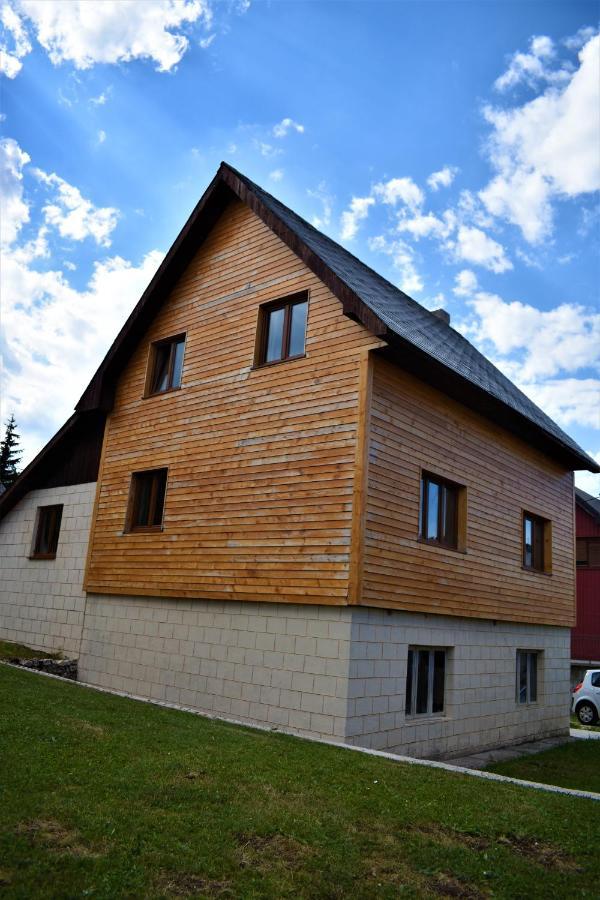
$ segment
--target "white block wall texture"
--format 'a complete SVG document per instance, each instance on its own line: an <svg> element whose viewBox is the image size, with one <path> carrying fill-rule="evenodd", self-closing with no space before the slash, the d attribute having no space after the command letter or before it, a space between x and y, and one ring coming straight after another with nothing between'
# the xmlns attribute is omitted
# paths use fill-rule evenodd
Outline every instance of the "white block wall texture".
<svg viewBox="0 0 600 900"><path fill-rule="evenodd" d="M312 736L335 738L357 745L423 757L444 757L568 731L570 629L357 608L157 599L89 595L80 660L80 678L93 683L147 697L169 701L227 717L281 727ZM407 653L410 644L449 648L444 716L406 718L404 711ZM540 650L538 702L527 706L516 704L516 649Z"/></svg>
<svg viewBox="0 0 600 900"><path fill-rule="evenodd" d="M85 484L30 491L0 523L0 637L35 648L77 655L81 638L85 601L82 584L96 484ZM37 507L64 503L56 560L29 560Z"/></svg>

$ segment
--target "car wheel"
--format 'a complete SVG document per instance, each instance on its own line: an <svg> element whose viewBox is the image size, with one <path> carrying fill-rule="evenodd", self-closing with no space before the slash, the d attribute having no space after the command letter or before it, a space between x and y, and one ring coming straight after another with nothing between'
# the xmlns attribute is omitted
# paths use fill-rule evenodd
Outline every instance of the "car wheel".
<svg viewBox="0 0 600 900"><path fill-rule="evenodd" d="M598 714L593 704L584 701L577 706L576 713L578 719L581 724L586 726L595 725L598 720Z"/></svg>

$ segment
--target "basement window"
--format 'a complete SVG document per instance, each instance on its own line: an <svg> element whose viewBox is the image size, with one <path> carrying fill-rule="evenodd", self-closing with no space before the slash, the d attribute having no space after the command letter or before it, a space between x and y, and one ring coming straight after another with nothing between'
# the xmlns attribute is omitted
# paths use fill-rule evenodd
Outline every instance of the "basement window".
<svg viewBox="0 0 600 900"><path fill-rule="evenodd" d="M523 512L523 534L522 538L523 550L523 568L551 574L551 522L531 513Z"/></svg>
<svg viewBox="0 0 600 900"><path fill-rule="evenodd" d="M48 560L56 558L57 549L63 510L63 504L38 507L30 559L43 559Z"/></svg>
<svg viewBox="0 0 600 900"><path fill-rule="evenodd" d="M185 334L151 343L147 374L145 392L145 397L180 389L181 383L185 344Z"/></svg>
<svg viewBox="0 0 600 900"><path fill-rule="evenodd" d="M405 714L411 716L442 714L444 710L445 676L446 666L446 650L441 648L409 647L408 652L406 687Z"/></svg>
<svg viewBox="0 0 600 900"><path fill-rule="evenodd" d="M255 355L255 366L262 366L305 356L305 344L308 307L308 292L302 292L260 307L259 314Z"/></svg>
<svg viewBox="0 0 600 900"><path fill-rule="evenodd" d="M167 468L132 473L127 520L125 526L125 532L153 532L162 530L167 479Z"/></svg>
<svg viewBox="0 0 600 900"><path fill-rule="evenodd" d="M539 653L535 651L517 650L516 659L516 695L517 703L522 704L528 704L537 702L538 668L538 659Z"/></svg>

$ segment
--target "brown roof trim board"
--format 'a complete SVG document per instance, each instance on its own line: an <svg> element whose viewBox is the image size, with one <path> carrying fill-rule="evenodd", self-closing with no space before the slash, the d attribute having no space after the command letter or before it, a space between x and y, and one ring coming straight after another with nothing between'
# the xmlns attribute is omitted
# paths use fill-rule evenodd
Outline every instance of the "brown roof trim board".
<svg viewBox="0 0 600 900"><path fill-rule="evenodd" d="M461 335L331 239L320 232L263 189L223 162L104 358L76 406L76 411L0 499L0 519L25 493L43 482L69 449L84 446L87 459L79 466L80 476L95 481L105 413L111 409L117 380L132 352L175 283L229 202L236 198L245 203L290 248L342 303L343 312L388 344L378 352L430 384L513 433L569 468L600 472L600 466ZM61 473L61 483L74 483L75 472Z"/></svg>

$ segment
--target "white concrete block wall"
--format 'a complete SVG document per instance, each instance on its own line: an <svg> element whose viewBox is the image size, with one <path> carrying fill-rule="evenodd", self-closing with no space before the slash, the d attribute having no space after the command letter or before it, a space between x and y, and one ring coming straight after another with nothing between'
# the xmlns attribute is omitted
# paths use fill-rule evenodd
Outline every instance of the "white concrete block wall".
<svg viewBox="0 0 600 900"><path fill-rule="evenodd" d="M34 648L75 654L79 651L85 604L82 583L96 484L86 484L30 491L0 522L0 638L25 644ZM56 560L29 560L38 506L64 504Z"/></svg>
<svg viewBox="0 0 600 900"><path fill-rule="evenodd" d="M354 744L418 756L448 757L483 748L564 732L568 727L570 630L360 608L172 600L89 595L80 662L81 679L147 697L163 699L232 718L290 729L302 734L345 740ZM408 645L445 646L449 648L444 716L407 718L404 711ZM516 649L541 650L537 704L523 706L516 704Z"/></svg>
<svg viewBox="0 0 600 900"><path fill-rule="evenodd" d="M343 739L345 735L352 612L349 608L242 602L225 602L88 595L84 634L79 665L81 680L147 697L166 700L235 719L290 729L301 734Z"/></svg>
<svg viewBox="0 0 600 900"><path fill-rule="evenodd" d="M570 630L566 628L420 614L391 612L375 609L361 608L354 610L349 674L347 736L349 742L362 746L428 758L457 756L475 750L568 732L570 692ZM428 716L405 716L405 698L408 646L420 646L448 648L444 715ZM538 660L538 702L533 704L517 704L516 699L516 649L541 651Z"/></svg>

